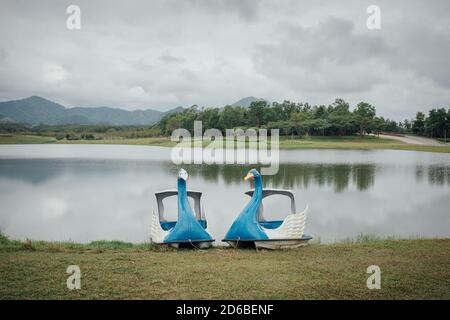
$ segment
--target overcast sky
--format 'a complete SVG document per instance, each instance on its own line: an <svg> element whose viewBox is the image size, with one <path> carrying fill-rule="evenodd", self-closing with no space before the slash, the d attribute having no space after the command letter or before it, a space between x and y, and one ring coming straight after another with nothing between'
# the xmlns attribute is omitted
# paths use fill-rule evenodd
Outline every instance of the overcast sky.
<svg viewBox="0 0 450 320"><path fill-rule="evenodd" d="M132 109L151 108L165 110L179 105L222 106L247 96L254 96L273 101L306 101L312 104L329 104L337 97L346 99L353 105L362 100L375 104L378 114L398 120L415 116L416 111L439 107L450 107L450 1L381 1L215 0L77 1L0 1L0 101L39 95L69 106L98 106L103 105ZM66 9L72 3L81 7L81 30L67 30L66 25ZM366 26L367 8L371 3L381 7L381 30L369 30Z"/></svg>

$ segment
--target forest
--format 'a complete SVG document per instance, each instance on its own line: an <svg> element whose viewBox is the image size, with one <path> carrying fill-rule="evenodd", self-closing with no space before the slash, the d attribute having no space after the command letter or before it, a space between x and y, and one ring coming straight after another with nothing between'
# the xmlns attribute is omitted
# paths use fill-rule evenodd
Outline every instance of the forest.
<svg viewBox="0 0 450 320"><path fill-rule="evenodd" d="M348 136L356 134L363 136L368 133L376 134L383 133L413 134L447 141L448 133L450 126L450 109L440 108L433 108L427 113L417 112L415 118L398 122L377 115L375 106L363 101L352 108L349 103L342 99L337 99L329 105L311 105L307 103L286 101L270 103L262 100L252 102L249 107L233 106L200 108L195 105L176 113L171 113L162 118L157 124L145 126L130 125L126 126L104 124L100 125L43 125L31 126L24 124L0 121L0 134L30 134L54 137L59 140L87 140L124 138L128 139L150 137L170 136L174 129L183 128L193 131L194 121L202 121L203 130L214 128L221 130L240 128L244 129L253 128L279 129L282 136L300 137L305 136Z"/></svg>
<svg viewBox="0 0 450 320"><path fill-rule="evenodd" d="M175 128L184 128L192 131L194 121L202 120L204 129L214 128L222 130L229 128L253 128L280 129L280 135L293 136L315 135L320 136L347 136L357 133L362 136L366 133L372 133L377 134L382 132L395 133L408 133L437 138L446 139L450 124L450 109L441 108L429 110L428 116L421 112L417 112L416 117L399 122L376 115L376 107L366 102L360 102L352 109L349 103L341 99L336 99L331 105L311 105L307 103L300 103L287 101L270 103L263 101L253 101L248 108L236 106L227 106L223 108L204 108L200 109L195 105L179 113L167 115L159 122L158 126L162 134L169 135Z"/></svg>

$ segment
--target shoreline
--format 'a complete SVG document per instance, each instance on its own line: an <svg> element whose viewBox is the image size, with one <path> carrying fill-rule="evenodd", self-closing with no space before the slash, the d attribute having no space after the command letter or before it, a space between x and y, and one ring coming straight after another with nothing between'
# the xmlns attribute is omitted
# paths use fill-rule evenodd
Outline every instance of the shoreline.
<svg viewBox="0 0 450 320"><path fill-rule="evenodd" d="M281 137L279 144L279 150L325 149L348 150L397 150L427 152L444 153L450 153L450 144L432 145L409 144L393 139L372 137L368 136L363 138L357 137L319 137L293 138ZM0 135L0 145L23 144L89 144L120 145L137 145L148 146L173 147L178 143L170 141L170 138L164 137L137 138L129 139L113 139L91 140L56 140L55 138L43 136L15 135L10 136ZM203 147L207 146L210 142L203 141Z"/></svg>

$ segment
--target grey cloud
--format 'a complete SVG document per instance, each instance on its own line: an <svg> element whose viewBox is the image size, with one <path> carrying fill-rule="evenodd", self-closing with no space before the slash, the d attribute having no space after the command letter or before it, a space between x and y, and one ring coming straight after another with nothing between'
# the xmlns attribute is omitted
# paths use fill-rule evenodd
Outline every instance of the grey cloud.
<svg viewBox="0 0 450 320"><path fill-rule="evenodd" d="M328 17L324 22L312 27L306 27L290 24L281 26L277 44L265 45L260 46L255 54L256 69L268 77L272 77L289 85L294 89L299 90L339 93L369 90L375 84L382 80L373 70L373 59L381 52L388 49L387 44L379 37L356 34L353 21L332 17Z"/></svg>
<svg viewBox="0 0 450 320"><path fill-rule="evenodd" d="M430 4L419 0L378 1L382 11L382 30L370 32L365 26L366 6L373 3L354 0L343 2L328 1L266 0L134 0L130 2L98 0L94 1L78 0L82 13L82 30L70 31L65 28L66 9L73 1L42 0L38 2L0 0L0 100L14 99L37 94L71 106L111 105L126 108L155 108L163 110L180 105L224 105L249 95L262 97L272 101L286 99L330 104L338 95L354 104L364 99L374 104L381 115L399 119L412 116L419 110L425 111L434 106L448 106L450 99L449 61L447 57L450 47L450 21L448 17L450 2L437 0Z"/></svg>
<svg viewBox="0 0 450 320"><path fill-rule="evenodd" d="M0 60L3 60L7 58L7 53L5 49L0 47Z"/></svg>
<svg viewBox="0 0 450 320"><path fill-rule="evenodd" d="M259 8L261 1L259 0L190 0L191 3L194 3L199 6L206 9L210 12L226 14L227 13L235 13L241 18L247 21L253 21L258 18Z"/></svg>
<svg viewBox="0 0 450 320"><path fill-rule="evenodd" d="M404 32L395 44L395 48L390 53L384 57L393 68L398 68L412 71L418 75L431 79L437 84L448 89L450 86L450 59L447 58L450 51L450 29L442 30L436 30L427 25L416 25L409 26Z"/></svg>
<svg viewBox="0 0 450 320"><path fill-rule="evenodd" d="M184 62L184 59L179 57L174 56L168 52L165 52L158 58L165 63L177 63Z"/></svg>

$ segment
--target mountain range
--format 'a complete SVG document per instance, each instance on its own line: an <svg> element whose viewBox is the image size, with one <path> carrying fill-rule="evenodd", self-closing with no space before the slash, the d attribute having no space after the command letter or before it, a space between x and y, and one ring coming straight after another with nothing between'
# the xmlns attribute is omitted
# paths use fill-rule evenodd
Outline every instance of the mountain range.
<svg viewBox="0 0 450 320"><path fill-rule="evenodd" d="M62 105L38 96L31 97L19 100L0 102L0 122L13 122L24 123L30 125L37 125L41 124L52 125L77 124L98 124L121 125L150 125L156 123L167 114L184 110L181 106L165 112L151 109L130 111L118 108L104 107L81 107L67 108Z"/></svg>
<svg viewBox="0 0 450 320"><path fill-rule="evenodd" d="M67 108L62 105L38 96L32 96L24 99L0 102L0 122L13 122L22 123L30 125L37 125L41 124L52 125L79 124L79 125L88 124L129 125L150 125L156 123L166 115L172 113L181 112L185 109L180 106L165 112L152 109L130 111L118 108L113 108L104 106L100 107L79 107ZM254 97L247 97L232 104L232 106L239 106L248 107L251 102L261 100Z"/></svg>

